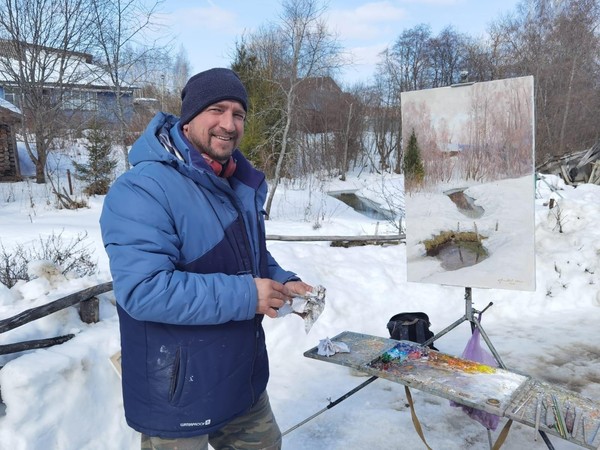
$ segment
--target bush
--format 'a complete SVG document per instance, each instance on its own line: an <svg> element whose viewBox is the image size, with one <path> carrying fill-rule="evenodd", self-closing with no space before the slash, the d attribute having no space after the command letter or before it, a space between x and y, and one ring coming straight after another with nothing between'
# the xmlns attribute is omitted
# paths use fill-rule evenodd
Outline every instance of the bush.
<svg viewBox="0 0 600 450"><path fill-rule="evenodd" d="M28 266L32 261L45 260L50 261L60 267L62 274L66 275L72 273L83 276L95 273L97 268L97 263L92 260L93 252L84 241L87 239L87 233L80 234L68 241L63 240L61 232L44 238L40 236L38 241L27 247L23 244L18 244L9 252L0 240L0 282L9 288L13 287L19 280L30 281L30 276L28 272Z"/></svg>

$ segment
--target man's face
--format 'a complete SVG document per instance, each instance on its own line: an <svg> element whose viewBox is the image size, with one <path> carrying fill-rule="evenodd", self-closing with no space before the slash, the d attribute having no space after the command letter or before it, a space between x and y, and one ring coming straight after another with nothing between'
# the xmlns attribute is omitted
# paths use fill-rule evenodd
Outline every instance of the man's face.
<svg viewBox="0 0 600 450"><path fill-rule="evenodd" d="M185 136L199 151L205 153L213 159L222 163L226 163L242 139L244 131L244 124L246 113L239 101L225 100L209 106L182 127Z"/></svg>

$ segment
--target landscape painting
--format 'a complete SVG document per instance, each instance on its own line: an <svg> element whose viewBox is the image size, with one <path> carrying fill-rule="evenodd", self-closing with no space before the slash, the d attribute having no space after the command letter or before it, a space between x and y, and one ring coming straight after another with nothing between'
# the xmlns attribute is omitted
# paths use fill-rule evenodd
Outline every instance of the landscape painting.
<svg viewBox="0 0 600 450"><path fill-rule="evenodd" d="M534 78L529 76L478 83L466 83L440 88L401 93L402 123L402 137L404 156L407 262L407 281L470 287L535 290L534 207Z"/></svg>

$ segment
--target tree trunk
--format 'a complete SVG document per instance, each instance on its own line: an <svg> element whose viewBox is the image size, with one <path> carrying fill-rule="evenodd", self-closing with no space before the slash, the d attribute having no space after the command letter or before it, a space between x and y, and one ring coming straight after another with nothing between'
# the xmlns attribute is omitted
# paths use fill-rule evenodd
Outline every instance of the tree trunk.
<svg viewBox="0 0 600 450"><path fill-rule="evenodd" d="M119 142L122 147L122 152L124 160L126 170L129 170L130 164L128 157L128 150L126 142L127 128L127 122L125 116L123 101L122 91L120 85L120 80L116 79L118 84L115 92L116 96L117 110L117 115L119 123Z"/></svg>
<svg viewBox="0 0 600 450"><path fill-rule="evenodd" d="M266 218L269 219L273 198L281 177L281 172L285 155L287 151L287 146L289 131L291 127L291 119L293 99L293 87L288 95L287 102L287 112L286 123L282 137L281 151L277 163L275 171L273 183L269 190L268 198L265 206Z"/></svg>
<svg viewBox="0 0 600 450"><path fill-rule="evenodd" d="M350 127L352 115L353 104L350 103L346 128L344 147L343 159L342 164L342 171L340 179L344 182L346 179L346 173L348 169L347 167L348 155L349 139Z"/></svg>
<svg viewBox="0 0 600 450"><path fill-rule="evenodd" d="M576 58L573 58L572 66L567 91L565 104L564 108L563 117L560 133L559 140L559 148L558 155L563 155L565 151L565 134L569 112L571 104L571 97L576 66Z"/></svg>
<svg viewBox="0 0 600 450"><path fill-rule="evenodd" d="M36 183L41 184L45 184L46 182L45 172L47 159L46 152L43 148L43 144L42 144L40 139L36 139L36 146L37 158L34 160L36 172Z"/></svg>

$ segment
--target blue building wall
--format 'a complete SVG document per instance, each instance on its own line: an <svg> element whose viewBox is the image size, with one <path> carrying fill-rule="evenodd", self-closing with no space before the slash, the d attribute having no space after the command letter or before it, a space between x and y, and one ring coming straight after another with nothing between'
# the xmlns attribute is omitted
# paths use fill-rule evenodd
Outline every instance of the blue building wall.
<svg viewBox="0 0 600 450"><path fill-rule="evenodd" d="M94 121L100 121L107 125L117 126L119 123L116 96L114 92L106 91L89 91L95 93L95 100L91 102L71 108L63 108L62 111L67 121L72 121L78 125L84 123ZM121 100L124 106L124 117L126 122L132 121L134 110L132 92L121 96ZM81 93L81 90L76 91Z"/></svg>
<svg viewBox="0 0 600 450"><path fill-rule="evenodd" d="M114 124L118 123L116 94L113 92L102 92L98 94L98 115L103 119L109 123ZM133 94L121 95L121 101L124 106L124 113L126 122L131 122L133 115Z"/></svg>

